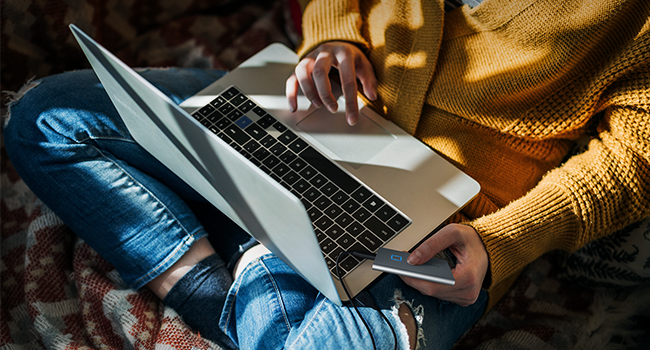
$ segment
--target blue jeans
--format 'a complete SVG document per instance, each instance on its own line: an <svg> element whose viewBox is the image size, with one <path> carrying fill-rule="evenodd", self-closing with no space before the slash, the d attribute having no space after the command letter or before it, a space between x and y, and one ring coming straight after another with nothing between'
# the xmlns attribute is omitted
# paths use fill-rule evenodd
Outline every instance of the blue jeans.
<svg viewBox="0 0 650 350"><path fill-rule="evenodd" d="M244 232L223 216L215 216L203 198L151 156L134 141L92 71L76 71L44 78L11 107L11 114L4 131L5 145L12 162L27 185L49 207L78 235L114 266L129 287L139 289L175 263L195 241L208 235L213 245L226 261L237 243L246 239ZM330 303L294 272L275 257L267 256L250 266L235 282L230 291L220 325L241 348L279 347L289 344L302 348L307 342L316 348L320 344L370 344L362 324L349 310ZM477 303L466 308L424 296L407 286L396 276L386 276L369 289L370 294L398 331L402 347L406 344L399 319L392 311L397 290L401 300L408 302L419 316L426 347L448 348L483 314L487 297L483 291ZM178 104L221 76L225 72L190 69L146 70L140 73ZM374 309L362 308L383 348L392 342L392 334ZM209 219L201 223L201 212Z"/></svg>
<svg viewBox="0 0 650 350"><path fill-rule="evenodd" d="M372 349L370 335L356 313L352 308L338 306L327 299L274 255L266 255L249 264L231 286L220 321L220 327L242 349ZM419 325L419 349L448 349L475 323L485 310L488 294L482 290L476 304L466 307L423 295L407 285L397 275L385 275L369 288L368 292L380 310L390 322L397 335L398 349L409 349L409 343L405 328L397 315L397 310L402 302L406 302L413 312ZM378 349L393 349L394 343L393 335L387 323L376 310L370 307L359 308L370 328Z"/></svg>

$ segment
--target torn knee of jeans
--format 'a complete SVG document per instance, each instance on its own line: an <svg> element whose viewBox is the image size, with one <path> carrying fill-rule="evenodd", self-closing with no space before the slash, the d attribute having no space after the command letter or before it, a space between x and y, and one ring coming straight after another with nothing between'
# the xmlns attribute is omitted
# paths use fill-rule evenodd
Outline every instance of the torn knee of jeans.
<svg viewBox="0 0 650 350"><path fill-rule="evenodd" d="M394 293L393 299L394 305L391 310L394 315L399 318L399 311L401 306L404 305L408 307L414 319L417 328L416 349L422 346L426 345L426 340L424 336L424 333L421 327L424 319L424 309L423 305L419 305L414 308L413 301L404 300L401 290L396 289Z"/></svg>
<svg viewBox="0 0 650 350"><path fill-rule="evenodd" d="M8 102L6 103L7 111L4 117L4 125L6 126L10 119L11 115L11 107L17 103L26 93L40 84L40 81L34 81L34 77L30 78L17 92L7 91L2 92L8 96Z"/></svg>

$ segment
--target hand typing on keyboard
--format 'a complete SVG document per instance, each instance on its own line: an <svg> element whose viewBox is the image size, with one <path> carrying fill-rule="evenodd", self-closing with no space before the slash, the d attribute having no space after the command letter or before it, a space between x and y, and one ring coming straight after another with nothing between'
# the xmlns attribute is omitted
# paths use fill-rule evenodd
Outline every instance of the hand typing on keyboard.
<svg viewBox="0 0 650 350"><path fill-rule="evenodd" d="M338 68L344 97L346 102L346 117L349 124L354 125L358 121L359 110L357 102L357 79L361 82L364 94L369 100L375 100L377 96L377 82L372 65L360 49L351 43L334 41L323 44L305 56L296 67L294 72L286 81L286 94L290 109L295 112L297 105L298 88L302 89L305 96L310 100L312 104L319 108L324 105L330 112L334 113L338 107L329 79L329 73L332 67Z"/></svg>

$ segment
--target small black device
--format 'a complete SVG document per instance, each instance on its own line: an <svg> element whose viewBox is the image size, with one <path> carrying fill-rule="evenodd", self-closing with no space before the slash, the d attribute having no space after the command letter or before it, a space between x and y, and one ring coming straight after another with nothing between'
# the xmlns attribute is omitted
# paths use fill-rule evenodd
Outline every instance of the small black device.
<svg viewBox="0 0 650 350"><path fill-rule="evenodd" d="M455 285L455 280L450 267L447 261L440 259L434 258L421 265L411 265L406 260L410 253L383 248L379 248L373 263L372 269L389 273L406 276L448 285Z"/></svg>

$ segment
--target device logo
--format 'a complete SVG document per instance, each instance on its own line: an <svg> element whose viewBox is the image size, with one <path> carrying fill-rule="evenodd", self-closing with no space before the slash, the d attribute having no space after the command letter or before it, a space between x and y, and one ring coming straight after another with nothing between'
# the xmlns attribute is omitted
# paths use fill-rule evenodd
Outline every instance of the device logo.
<svg viewBox="0 0 650 350"><path fill-rule="evenodd" d="M392 259L390 260L398 261L402 261L402 257L399 255L392 254L390 258Z"/></svg>

